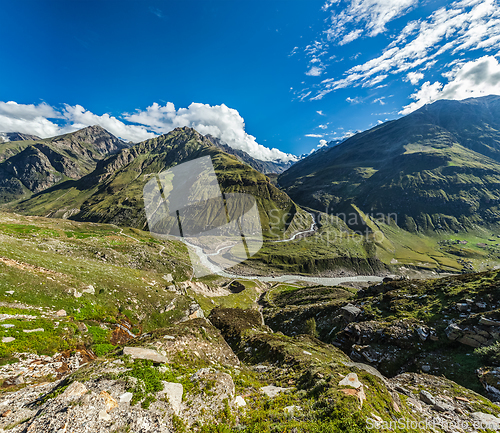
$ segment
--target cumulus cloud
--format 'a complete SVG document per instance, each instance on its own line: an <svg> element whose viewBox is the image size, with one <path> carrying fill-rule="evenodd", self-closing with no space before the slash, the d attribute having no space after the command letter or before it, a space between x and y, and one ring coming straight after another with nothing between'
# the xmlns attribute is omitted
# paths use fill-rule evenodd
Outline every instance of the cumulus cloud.
<svg viewBox="0 0 500 433"><path fill-rule="evenodd" d="M255 137L246 133L244 120L237 110L230 108L223 104L214 106L200 103L192 103L186 108L176 109L173 103L169 102L164 106L155 103L144 110L139 110L134 113L123 115L126 120L146 127L159 134L166 133L177 127L189 126L195 129L203 135L210 134L222 140L232 147L249 153L252 157L263 160L271 160L294 161L298 159L293 155L287 154L275 148L270 149L258 143Z"/></svg>
<svg viewBox="0 0 500 433"><path fill-rule="evenodd" d="M309 152L309 155L324 147L328 145L328 141L324 139L320 139L322 140L319 140L319 144Z"/></svg>
<svg viewBox="0 0 500 433"><path fill-rule="evenodd" d="M123 120L108 114L98 115L87 110L80 105L65 105L61 108L55 108L45 103L37 105L31 104L19 104L13 101L5 102L0 102L0 132L19 132L37 135L43 138L50 137L78 130L88 126L99 125L119 138L133 142L139 142L170 131L175 128L185 126L192 127L202 134L210 134L221 139L233 148L244 150L252 156L262 160L273 160L294 161L298 159L293 155L287 154L277 149L270 149L258 143L254 137L246 133L244 120L236 110L229 108L225 105L211 106L206 104L192 103L189 107L176 109L174 105L169 102L164 106L155 103L145 110L139 110L131 114L123 113Z"/></svg>
<svg viewBox="0 0 500 433"><path fill-rule="evenodd" d="M418 2L418 0L350 0L342 2L345 6L340 12L333 10L330 18L331 22L326 32L327 36L330 41L335 41L342 45L349 43L366 33L370 38L386 31L386 24L391 21L409 12ZM323 6L323 10L329 10L334 5L338 4L340 1L329 1Z"/></svg>
<svg viewBox="0 0 500 433"><path fill-rule="evenodd" d="M154 137L154 133L147 131L144 127L133 125L127 125L108 114L100 116L89 112L79 105L74 106L66 105L62 110L58 110L45 103L37 105L31 104L19 104L13 101L5 102L0 102L0 132L19 132L37 135L43 138L50 137L75 131L88 126L99 125L118 137L126 140L135 142ZM52 121L57 119L57 122Z"/></svg>
<svg viewBox="0 0 500 433"><path fill-rule="evenodd" d="M47 137L57 135L61 130L58 125L49 120L61 117L60 113L56 112L52 107L45 103L37 105L31 104L19 104L13 101L3 102L0 101L0 131L5 132L18 132L37 135L41 137Z"/></svg>
<svg viewBox="0 0 500 433"><path fill-rule="evenodd" d="M406 77L405 81L409 81L412 85L416 85L418 82L424 78L424 74L420 72L409 72Z"/></svg>
<svg viewBox="0 0 500 433"><path fill-rule="evenodd" d="M364 63L356 65L345 72L343 77L331 78L322 81L319 90L309 99L316 100L321 99L327 94L338 89L362 86L367 87L375 86L392 74L405 73L407 79L414 84L423 79L422 71L433 67L438 59L445 53L456 55L466 52L470 55L475 50L493 51L497 52L500 41L500 5L499 0L461 0L435 10L427 17L417 21L410 21L384 50L382 54ZM363 5L366 1L360 1L355 4ZM403 5L403 2L396 1L395 4ZM374 25L372 30L382 28Z"/></svg>
<svg viewBox="0 0 500 433"><path fill-rule="evenodd" d="M423 84L420 89L410 97L416 101L404 107L400 114L408 114L425 105L440 99L457 99L459 100L471 97L478 97L492 94L496 94L500 95L500 65L496 58L492 56L485 56L473 61L467 62L456 69L444 74L448 81L445 85L437 81L432 84L428 81Z"/></svg>
<svg viewBox="0 0 500 433"><path fill-rule="evenodd" d="M323 136L323 134L306 134L305 137L318 138L324 137Z"/></svg>
<svg viewBox="0 0 500 433"><path fill-rule="evenodd" d="M154 137L155 134L147 131L145 127L134 125L128 125L116 118L106 113L100 116L84 109L82 106L78 105L73 106L65 105L63 112L64 118L71 123L72 128L79 129L93 125L99 125L116 136L129 141L138 142Z"/></svg>

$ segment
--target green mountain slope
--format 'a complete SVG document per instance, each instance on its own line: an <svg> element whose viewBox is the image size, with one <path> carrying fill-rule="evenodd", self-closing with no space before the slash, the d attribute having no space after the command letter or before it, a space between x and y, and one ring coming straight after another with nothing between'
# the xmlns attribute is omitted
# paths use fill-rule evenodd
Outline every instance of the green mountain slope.
<svg viewBox="0 0 500 433"><path fill-rule="evenodd" d="M108 155L127 147L125 143L98 126L93 126L68 134L47 139L31 140L36 137L14 135L13 138L23 138L23 141L10 141L0 144L0 203L10 201L39 192L67 179L78 179L87 174L95 168L97 163Z"/></svg>
<svg viewBox="0 0 500 433"><path fill-rule="evenodd" d="M366 213L390 215L400 227L413 231L425 231L438 229L459 230L479 224L492 224L500 221L500 210L498 206L500 198L500 96L490 96L462 101L440 101L424 107L405 117L386 123L354 136L337 146L315 153L294 165L278 178L279 183L296 202L333 214L351 213L353 204Z"/></svg>
<svg viewBox="0 0 500 433"><path fill-rule="evenodd" d="M145 141L122 151L98 163L95 170L80 180L64 182L13 206L16 211L33 215L45 215L97 222L106 222L146 229L147 225L142 195L144 186L152 174L158 173L178 163L206 155L211 156L217 176L223 192L246 192L256 197L265 236L280 235L287 229L293 231L311 222L306 219L295 218L296 214L305 214L288 196L270 183L267 177L214 146L211 141L191 128L178 128L168 134Z"/></svg>

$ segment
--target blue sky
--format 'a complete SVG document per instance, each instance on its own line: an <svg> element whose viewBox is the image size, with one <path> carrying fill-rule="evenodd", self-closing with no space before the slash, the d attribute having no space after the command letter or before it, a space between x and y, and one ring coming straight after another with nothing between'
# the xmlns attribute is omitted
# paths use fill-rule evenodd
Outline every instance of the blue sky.
<svg viewBox="0 0 500 433"><path fill-rule="evenodd" d="M2 18L0 53L3 65L0 69L0 132L18 131L45 136L55 135L93 124L100 124L114 134L131 141L138 141L180 126L192 126L204 133L211 133L261 159L287 158L286 153L298 155L306 153L330 140L340 138L410 112L424 104L441 98L458 99L500 92L500 0L467 0L454 2L411 0L236 0L170 1L126 0L16 1L0 0Z"/></svg>

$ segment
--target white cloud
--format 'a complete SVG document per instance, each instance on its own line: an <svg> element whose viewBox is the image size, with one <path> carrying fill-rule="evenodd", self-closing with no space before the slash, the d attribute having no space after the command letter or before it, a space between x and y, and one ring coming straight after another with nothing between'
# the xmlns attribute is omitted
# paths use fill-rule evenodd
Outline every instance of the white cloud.
<svg viewBox="0 0 500 433"><path fill-rule="evenodd" d="M44 102L38 105L30 104L19 104L13 101L6 102L0 102L0 114L9 117L18 118L24 120L33 120L37 119L41 117L52 118L56 118L61 116L53 108Z"/></svg>
<svg viewBox="0 0 500 433"><path fill-rule="evenodd" d="M319 142L319 144L309 152L309 155L315 152L323 147L327 146L328 145L328 141L324 139L321 139Z"/></svg>
<svg viewBox="0 0 500 433"><path fill-rule="evenodd" d="M418 82L424 78L424 74L420 72L409 72L406 77L405 81L410 81L410 82L412 85L416 85Z"/></svg>
<svg viewBox="0 0 500 433"><path fill-rule="evenodd" d="M339 45L343 45L353 41L366 33L370 38L386 31L386 24L391 21L409 12L418 2L418 0L349 0L343 2L347 6L339 12L335 10L332 12L331 23L326 32L327 36L330 41L338 41ZM323 6L323 10L327 10L334 4L338 4L338 1L329 1Z"/></svg>
<svg viewBox="0 0 500 433"><path fill-rule="evenodd" d="M316 111L316 113L322 116L324 116L325 115L322 110L318 110L320 111Z"/></svg>
<svg viewBox="0 0 500 433"><path fill-rule="evenodd" d="M128 125L114 117L106 113L100 116L84 109L82 106L78 105L72 106L66 105L63 112L64 118L71 123L73 129L79 129L93 125L99 125L114 135L123 139L134 142L139 142L154 137L155 134L147 131L145 127L134 125Z"/></svg>
<svg viewBox="0 0 500 433"><path fill-rule="evenodd" d="M345 35L339 43L339 45L344 45L349 43L353 41L359 37L364 32L360 29L357 29Z"/></svg>
<svg viewBox="0 0 500 433"><path fill-rule="evenodd" d="M344 133L343 133L341 137L340 138L344 140L353 136L360 132L361 131L348 131Z"/></svg>
<svg viewBox="0 0 500 433"><path fill-rule="evenodd" d="M312 66L305 74L309 76L318 76L322 74L323 70L323 68L322 67Z"/></svg>
<svg viewBox="0 0 500 433"><path fill-rule="evenodd" d="M377 103L377 102L381 104L381 105L385 105L387 103L383 100L387 98L386 97L380 97L375 99L374 98L373 103Z"/></svg>
<svg viewBox="0 0 500 433"><path fill-rule="evenodd" d="M443 75L449 80L445 85L437 81L431 84L429 81L425 82L418 91L410 96L416 101L404 107L400 114L408 114L425 105L440 99L457 99L459 100L471 97L477 97L492 94L500 95L500 65L497 59L492 56L485 56L473 61L468 62Z"/></svg>
<svg viewBox="0 0 500 433"><path fill-rule="evenodd" d="M132 114L123 114L124 118L128 123L108 114L98 115L91 112L79 105L71 106L66 104L61 110L44 103L37 105L0 101L0 132L19 132L37 135L43 138L50 137L74 131L88 126L99 125L121 139L134 142L139 142L153 137L157 134L167 133L176 127L188 126L195 129L202 134L210 134L221 139L234 148L244 150L254 157L263 160L273 160L294 161L298 159L293 155L287 154L277 149L270 149L257 143L255 138L245 132L245 124L243 119L236 110L229 108L225 105L212 106L193 102L189 107L176 110L174 104L169 102L164 107L155 103L143 111L139 110Z"/></svg>
<svg viewBox="0 0 500 433"><path fill-rule="evenodd" d="M249 153L252 157L263 160L273 160L294 161L298 159L293 155L287 154L275 148L270 149L258 143L255 137L246 133L244 120L237 110L230 108L223 104L214 106L198 103L191 103L189 107L176 109L173 103L168 102L164 107L156 103L141 111L124 115L127 121L143 125L157 133L166 133L177 127L189 126L204 135L210 134L222 140L232 147Z"/></svg>
<svg viewBox="0 0 500 433"><path fill-rule="evenodd" d="M342 77L323 80L317 93L310 98L315 101L322 98L327 94L338 89L362 86L369 87L377 85L391 74L404 73L407 79L414 84L423 79L422 72L434 66L440 56L446 53L457 55L465 52L470 56L473 50L495 51L497 54L500 41L500 7L499 0L460 0L434 11L427 17L417 21L410 21L384 50L382 54L362 64L357 65L347 70ZM359 0L355 6L360 8L376 1ZM393 2L400 6L405 3L398 1ZM373 29L381 28L374 25ZM386 1L392 4L392 0Z"/></svg>
<svg viewBox="0 0 500 433"><path fill-rule="evenodd" d="M318 128L322 129L326 129L328 128L328 124L321 124L317 126L319 127Z"/></svg>
<svg viewBox="0 0 500 433"><path fill-rule="evenodd" d="M127 125L108 114L99 116L87 111L79 105L73 106L65 105L64 109L58 110L45 103L37 105L29 104L19 104L13 101L5 102L0 102L0 131L7 132L19 132L37 135L43 138L59 135L78 130L87 126L99 125L118 137L134 142L152 138L155 134L147 131L144 127L133 125ZM49 119L59 119L57 123Z"/></svg>
<svg viewBox="0 0 500 433"><path fill-rule="evenodd" d="M60 132L60 127L48 119L62 117L51 107L44 103L38 105L30 104L19 104L10 100L9 102L0 102L0 131L5 132L18 132L37 135L41 137L46 137L56 135Z"/></svg>
<svg viewBox="0 0 500 433"><path fill-rule="evenodd" d="M358 97L353 98L349 97L347 97L346 100L348 102L351 104L358 104L362 102L360 98Z"/></svg>
<svg viewBox="0 0 500 433"><path fill-rule="evenodd" d="M305 137L320 138L324 137L323 136L323 134L306 134Z"/></svg>

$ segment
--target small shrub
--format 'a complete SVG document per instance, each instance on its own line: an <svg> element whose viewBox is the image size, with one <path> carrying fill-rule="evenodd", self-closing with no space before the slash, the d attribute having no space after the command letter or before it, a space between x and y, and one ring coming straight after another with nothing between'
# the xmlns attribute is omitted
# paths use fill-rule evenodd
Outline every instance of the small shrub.
<svg viewBox="0 0 500 433"><path fill-rule="evenodd" d="M496 342L489 346L477 348L473 352L478 355L482 358L484 362L491 366L500 366L500 341L496 341Z"/></svg>
<svg viewBox="0 0 500 433"><path fill-rule="evenodd" d="M95 344L92 348L96 356L101 357L115 349L115 346L109 343L104 343L100 344Z"/></svg>
<svg viewBox="0 0 500 433"><path fill-rule="evenodd" d="M308 318L305 323L306 333L314 337L318 337L317 325L316 324L315 318Z"/></svg>

